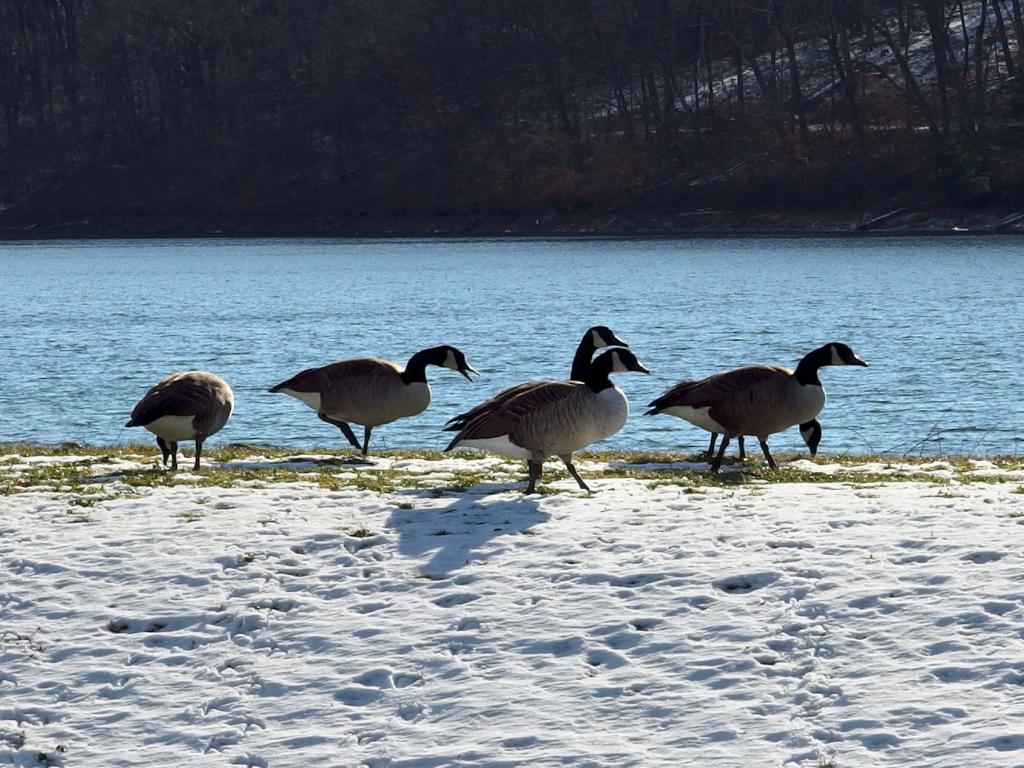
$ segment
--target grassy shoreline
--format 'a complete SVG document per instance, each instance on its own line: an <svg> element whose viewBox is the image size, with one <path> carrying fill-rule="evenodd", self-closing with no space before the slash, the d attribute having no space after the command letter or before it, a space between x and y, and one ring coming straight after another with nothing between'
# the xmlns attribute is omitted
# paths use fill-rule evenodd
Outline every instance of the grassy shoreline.
<svg viewBox="0 0 1024 768"><path fill-rule="evenodd" d="M487 493L513 490L524 477L521 463L469 452L446 454L435 451L386 451L374 454L367 463L350 450L317 446L305 451L282 447L229 444L204 451L204 465L199 473L192 473L188 457L177 473L160 467L158 451L150 444L100 445L70 444L4 444L0 446L0 496L37 491L71 493L84 497L127 495L145 488L187 485L207 487L263 488L288 483L310 483L328 490L353 489L384 493L413 489L431 493L461 493L488 483ZM897 482L926 482L942 486L964 483L1021 483L1024 479L1024 457L821 455L811 462L805 454L779 454L780 468L771 471L757 458L727 463L720 474L710 475L701 454L630 451L606 451L578 454L588 477L598 480L622 479L641 482L652 488L669 484L696 491L704 487L729 487L784 483L843 483L861 486ZM550 484L569 478L557 461L546 465L543 493L577 493L576 489L555 488Z"/></svg>

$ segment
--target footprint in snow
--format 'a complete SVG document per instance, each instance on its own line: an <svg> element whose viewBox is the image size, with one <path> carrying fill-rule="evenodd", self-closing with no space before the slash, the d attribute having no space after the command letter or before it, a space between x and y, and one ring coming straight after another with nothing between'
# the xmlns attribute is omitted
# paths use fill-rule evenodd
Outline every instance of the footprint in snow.
<svg viewBox="0 0 1024 768"><path fill-rule="evenodd" d="M929 655L939 655L947 653L965 651L969 650L969 646L957 641L951 640L944 640L925 646L922 650Z"/></svg>
<svg viewBox="0 0 1024 768"><path fill-rule="evenodd" d="M235 745L241 742L244 734L236 730L224 730L212 736L208 741L205 749L205 753L216 752L222 752L227 748Z"/></svg>
<svg viewBox="0 0 1024 768"><path fill-rule="evenodd" d="M895 734L884 731L877 731L868 733L856 734L855 738L860 741L863 746L870 750L880 750L890 748L899 745L901 741L900 737Z"/></svg>
<svg viewBox="0 0 1024 768"><path fill-rule="evenodd" d="M598 669L615 669L628 665L629 661L626 657L609 649L595 649L588 652L585 659L588 674L595 674Z"/></svg>
<svg viewBox="0 0 1024 768"><path fill-rule="evenodd" d="M536 736L521 736L502 739L499 743L502 748L509 749L523 749L531 747L537 744L539 740Z"/></svg>
<svg viewBox="0 0 1024 768"><path fill-rule="evenodd" d="M246 753L246 754L233 757L229 760L229 764L237 766L242 766L242 768L269 768L269 764L267 760L258 756Z"/></svg>
<svg viewBox="0 0 1024 768"><path fill-rule="evenodd" d="M395 674L385 668L376 668L363 673L353 678L353 682L361 686L381 689L404 688L422 681L422 677L416 674L404 673Z"/></svg>
<svg viewBox="0 0 1024 768"><path fill-rule="evenodd" d="M474 601L480 598L480 595L472 593L453 593L455 594L446 595L433 599L432 602L442 608L448 608Z"/></svg>
<svg viewBox="0 0 1024 768"><path fill-rule="evenodd" d="M398 715L404 720L408 722L414 721L420 718L425 711L425 707L421 704L417 702L403 702L398 705L397 710Z"/></svg>
<svg viewBox="0 0 1024 768"><path fill-rule="evenodd" d="M1013 610L1018 607L1017 603L998 601L990 601L982 604L982 608L987 612L991 614L1001 616Z"/></svg>
<svg viewBox="0 0 1024 768"><path fill-rule="evenodd" d="M479 619L472 617L465 617L460 619L455 626L455 630L461 632L476 630L482 629L482 624Z"/></svg>
<svg viewBox="0 0 1024 768"><path fill-rule="evenodd" d="M334 696L335 699L347 706L354 707L361 707L366 706L378 700L381 696L381 689L374 687L369 687L361 685L353 685L345 688L337 692Z"/></svg>
<svg viewBox="0 0 1024 768"><path fill-rule="evenodd" d="M932 560L932 556L921 554L914 555L909 555L891 559L894 564L921 564L926 563Z"/></svg>
<svg viewBox="0 0 1024 768"><path fill-rule="evenodd" d="M772 584L779 579L780 574L776 572L760 572L756 573L736 575L713 581L712 585L718 589L730 594L739 594L748 593Z"/></svg>
<svg viewBox="0 0 1024 768"><path fill-rule="evenodd" d="M997 751L1012 751L1024 749L1024 733L1017 733L998 737L979 743L978 746L983 747L988 747Z"/></svg>
<svg viewBox="0 0 1024 768"><path fill-rule="evenodd" d="M990 550L982 550L966 554L960 559L978 564L984 564L997 561L1003 558L1003 554L999 552Z"/></svg>
<svg viewBox="0 0 1024 768"><path fill-rule="evenodd" d="M980 675L979 671L969 667L959 666L947 666L933 669L931 672L936 678L943 682L950 683L957 683L965 681L975 679Z"/></svg>
<svg viewBox="0 0 1024 768"><path fill-rule="evenodd" d="M352 607L353 611L364 614L372 613L384 609L391 607L392 603L382 602L368 602L356 605Z"/></svg>

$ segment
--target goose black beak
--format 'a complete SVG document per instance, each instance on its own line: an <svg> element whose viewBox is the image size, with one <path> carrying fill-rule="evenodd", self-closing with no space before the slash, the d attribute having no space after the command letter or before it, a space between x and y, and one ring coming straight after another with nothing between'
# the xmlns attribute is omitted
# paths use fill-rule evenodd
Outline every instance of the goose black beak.
<svg viewBox="0 0 1024 768"><path fill-rule="evenodd" d="M475 374L479 376L481 374L476 370L467 364L464 368L458 371L469 381L473 381L469 374L471 373Z"/></svg>
<svg viewBox="0 0 1024 768"><path fill-rule="evenodd" d="M632 370L646 374L651 374L650 370L643 365L643 364L636 360L636 366Z"/></svg>
<svg viewBox="0 0 1024 768"><path fill-rule="evenodd" d="M621 339L617 335L612 334L610 341L610 346L618 346L626 348L629 348L629 344Z"/></svg>
<svg viewBox="0 0 1024 768"><path fill-rule="evenodd" d="M855 357L855 360L853 364L856 365L863 367L869 367L868 363L862 359L858 357Z"/></svg>

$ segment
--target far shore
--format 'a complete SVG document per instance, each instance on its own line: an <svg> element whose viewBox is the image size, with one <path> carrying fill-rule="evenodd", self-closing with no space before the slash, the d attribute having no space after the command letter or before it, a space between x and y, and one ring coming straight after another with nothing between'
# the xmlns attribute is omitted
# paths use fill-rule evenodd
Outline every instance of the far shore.
<svg viewBox="0 0 1024 768"><path fill-rule="evenodd" d="M877 210L809 213L779 212L741 213L709 209L667 213L627 212L557 211L472 215L464 214L442 215L380 216L342 214L301 217L267 215L198 217L190 216L120 215L85 216L65 221L17 222L0 220L0 241L83 239L234 238L542 238L553 237L680 238L775 236L780 237L883 237L991 235L1024 235L1024 212L1011 209L933 210L882 204Z"/></svg>

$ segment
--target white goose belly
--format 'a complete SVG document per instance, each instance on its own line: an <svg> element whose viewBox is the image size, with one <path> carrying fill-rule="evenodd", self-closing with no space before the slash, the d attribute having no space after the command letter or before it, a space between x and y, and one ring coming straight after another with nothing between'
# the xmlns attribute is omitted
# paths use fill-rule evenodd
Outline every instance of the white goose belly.
<svg viewBox="0 0 1024 768"><path fill-rule="evenodd" d="M315 411L319 412L321 403L321 396L319 392L306 392L285 388L280 391L299 400Z"/></svg>
<svg viewBox="0 0 1024 768"><path fill-rule="evenodd" d="M196 436L196 431L193 423L194 415L165 415L144 426L146 430L167 441L174 442L193 440Z"/></svg>
<svg viewBox="0 0 1024 768"><path fill-rule="evenodd" d="M530 460L533 452L511 442L508 435L503 435L498 437L490 438L469 439L458 442L458 447L473 448L486 451L501 456L514 459Z"/></svg>
<svg viewBox="0 0 1024 768"><path fill-rule="evenodd" d="M692 406L674 406L663 409L663 413L680 418L700 428L713 433L723 433L727 431L710 416L710 406L700 408L696 408Z"/></svg>

